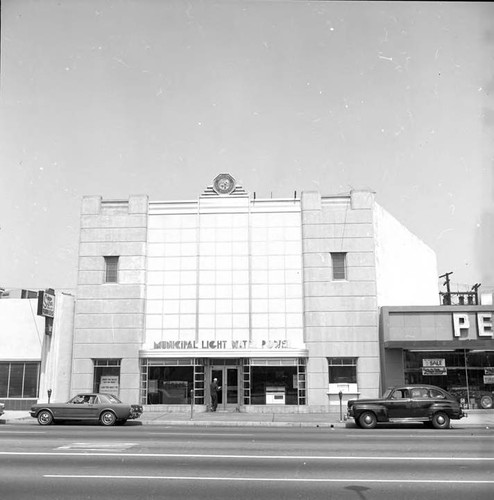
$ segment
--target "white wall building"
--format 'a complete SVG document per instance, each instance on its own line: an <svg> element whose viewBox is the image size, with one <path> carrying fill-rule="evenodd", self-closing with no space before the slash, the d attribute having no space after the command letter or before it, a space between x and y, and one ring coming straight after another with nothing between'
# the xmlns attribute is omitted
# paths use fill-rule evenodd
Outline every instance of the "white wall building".
<svg viewBox="0 0 494 500"><path fill-rule="evenodd" d="M14 294L10 297L0 299L0 402L4 403L9 410L25 410L38 401L47 401L49 388L51 392L51 400L64 401L69 399L72 364L72 348L74 305L74 297L68 293L56 291L53 324L49 334L46 333L46 318L38 314L38 298L21 298L21 294ZM37 295L35 291L27 296Z"/></svg>
<svg viewBox="0 0 494 500"><path fill-rule="evenodd" d="M378 322L378 306L396 304L438 305L436 260L433 252L375 203L372 192L355 190L346 195L324 196L314 191L289 199L257 199L246 192L230 174L220 174L196 201L149 201L147 196L131 196L126 201L107 201L98 196L85 197L82 202L79 274L75 320L72 392L107 389L119 393L123 400L143 402L151 409L181 411L193 400L205 410L209 402L209 385L214 376L221 381L220 408L247 411L323 411L339 403L338 393L342 391L346 397L378 395L380 387L380 356Z"/></svg>

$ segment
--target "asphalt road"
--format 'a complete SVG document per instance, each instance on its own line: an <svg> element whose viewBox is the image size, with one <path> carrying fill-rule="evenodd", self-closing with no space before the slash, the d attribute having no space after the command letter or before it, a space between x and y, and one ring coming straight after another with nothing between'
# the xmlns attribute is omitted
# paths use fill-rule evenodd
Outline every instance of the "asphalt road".
<svg viewBox="0 0 494 500"><path fill-rule="evenodd" d="M492 499L494 489L494 433L486 429L454 429L442 431L420 428L389 428L372 430L315 428L276 428L178 427L129 425L110 428L88 425L61 425L46 427L19 425L0 426L0 498L17 500L30 499L229 499L366 499L446 499Z"/></svg>

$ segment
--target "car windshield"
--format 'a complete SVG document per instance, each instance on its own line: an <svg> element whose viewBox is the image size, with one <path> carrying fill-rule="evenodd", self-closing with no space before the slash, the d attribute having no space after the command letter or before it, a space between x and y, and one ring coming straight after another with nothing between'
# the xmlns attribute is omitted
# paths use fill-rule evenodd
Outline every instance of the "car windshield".
<svg viewBox="0 0 494 500"><path fill-rule="evenodd" d="M388 398L393 390L393 388L388 388L390 389L387 389L383 395L383 398L386 399Z"/></svg>

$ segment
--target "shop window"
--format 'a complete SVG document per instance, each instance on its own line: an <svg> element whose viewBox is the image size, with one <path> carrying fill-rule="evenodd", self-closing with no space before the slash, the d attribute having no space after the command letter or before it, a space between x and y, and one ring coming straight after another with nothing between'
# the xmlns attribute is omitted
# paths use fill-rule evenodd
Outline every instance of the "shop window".
<svg viewBox="0 0 494 500"><path fill-rule="evenodd" d="M40 363L36 362L0 362L0 397L5 398L37 398L39 387L39 373Z"/></svg>
<svg viewBox="0 0 494 500"><path fill-rule="evenodd" d="M403 351L404 371L405 382L412 384L428 384L438 386L446 390L456 397L465 408L482 409L488 409L492 407L494 397L493 393L494 383L494 351L487 351L459 349L452 351ZM440 369L433 370L429 368L434 360L434 365Z"/></svg>
<svg viewBox="0 0 494 500"><path fill-rule="evenodd" d="M118 283L118 270L119 256L104 256L105 264L105 283Z"/></svg>
<svg viewBox="0 0 494 500"><path fill-rule="evenodd" d="M112 394L118 397L119 396L120 382L120 377L121 359L94 359L94 368L93 391L99 393L105 393Z"/></svg>
<svg viewBox="0 0 494 500"><path fill-rule="evenodd" d="M251 361L251 375L250 394L251 404L256 405L269 405L273 404L294 405L298 405L298 385L297 364L296 360L291 361L280 359L270 359L264 360L260 359ZM268 366L259 366L264 364Z"/></svg>
<svg viewBox="0 0 494 500"><path fill-rule="evenodd" d="M331 253L332 267L333 271L332 276L333 274L333 280L347 280L346 263L346 253L340 252Z"/></svg>
<svg viewBox="0 0 494 500"><path fill-rule="evenodd" d="M144 404L169 404L178 405L191 403L192 390L195 389L195 402L202 405L204 401L204 369L202 361L196 365L194 359L156 359L148 360L144 359L141 364L142 374L142 386L143 396L142 400Z"/></svg>

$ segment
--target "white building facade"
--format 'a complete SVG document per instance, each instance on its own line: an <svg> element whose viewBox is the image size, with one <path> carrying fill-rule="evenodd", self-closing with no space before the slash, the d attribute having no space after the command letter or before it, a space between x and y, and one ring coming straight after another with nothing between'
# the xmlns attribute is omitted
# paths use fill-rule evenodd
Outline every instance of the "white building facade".
<svg viewBox="0 0 494 500"><path fill-rule="evenodd" d="M7 410L28 410L33 403L40 401L47 401L49 396L58 401L65 401L69 399L72 368L72 348L74 309L75 298L72 294L53 290L53 315L47 329L47 319L38 313L38 290L21 295L12 291L2 295L0 299L0 402L5 404Z"/></svg>
<svg viewBox="0 0 494 500"><path fill-rule="evenodd" d="M378 311L379 305L438 305L436 260L434 253L379 206L370 191L356 191L340 196L324 196L316 192L304 192L289 199L257 199L242 188L230 174L219 174L197 200L154 202L146 196L131 196L126 201L106 201L97 196L85 197L82 204L79 273L75 318L72 393L89 390L117 392L124 400L139 401L151 409L174 411L188 410L192 402L205 411L210 401L209 386L213 378L220 379L219 409L246 411L325 411L339 405L339 392L345 398L378 395L381 386ZM397 278L405 263L410 280L410 287Z"/></svg>

